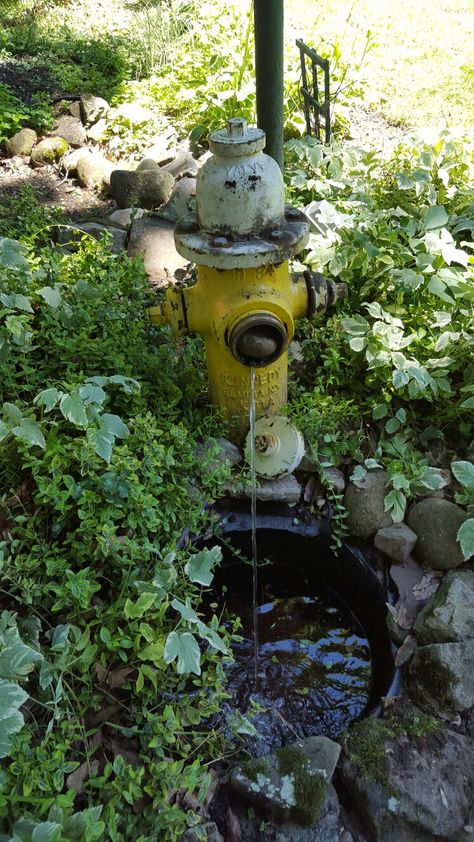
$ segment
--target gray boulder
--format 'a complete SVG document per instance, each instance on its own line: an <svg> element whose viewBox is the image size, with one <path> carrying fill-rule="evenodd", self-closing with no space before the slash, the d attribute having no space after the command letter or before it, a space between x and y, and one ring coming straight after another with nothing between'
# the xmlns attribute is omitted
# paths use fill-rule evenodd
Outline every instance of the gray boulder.
<svg viewBox="0 0 474 842"><path fill-rule="evenodd" d="M117 169L112 172L111 179L111 188L112 194L119 208L127 208L135 205L147 209L154 209L160 207L170 196L174 183L174 177L169 173L159 168L155 170L145 170L132 172L122 169Z"/></svg>
<svg viewBox="0 0 474 842"><path fill-rule="evenodd" d="M428 598L424 601L418 598L415 592L416 586L422 578L424 570L409 556L403 563L391 565L390 574L398 589L399 597L394 607L389 609L387 616L387 623L391 635L398 643L402 643L407 636L414 623L417 616Z"/></svg>
<svg viewBox="0 0 474 842"><path fill-rule="evenodd" d="M388 490L388 478L385 470L378 469L368 471L360 480L349 482L344 497L344 505L347 512L346 524L351 534L360 537L369 537L378 530L392 523L392 518L384 509L384 500Z"/></svg>
<svg viewBox="0 0 474 842"><path fill-rule="evenodd" d="M439 588L418 616L414 625L414 630L420 643L425 644L444 642L458 642L472 638L474 647L474 571L453 571L445 576Z"/></svg>
<svg viewBox="0 0 474 842"><path fill-rule="evenodd" d="M159 210L159 216L171 222L176 222L189 212L192 208L195 201L196 191L196 179L185 177L175 183L169 199Z"/></svg>
<svg viewBox="0 0 474 842"><path fill-rule="evenodd" d="M321 808L316 824L310 827L303 827L292 822L286 822L282 825L275 827L275 842L338 842L339 838L340 824L340 810L338 798L334 787L331 785L328 789L325 800Z"/></svg>
<svg viewBox="0 0 474 842"><path fill-rule="evenodd" d="M417 649L409 666L409 687L411 696L423 706L436 712L451 714L470 708L474 703L474 646L472 640L457 642L438 643L421 646Z"/></svg>
<svg viewBox="0 0 474 842"><path fill-rule="evenodd" d="M196 177L199 170L199 166L198 163L189 150L183 149L179 149L174 159L170 162L164 165L162 168L177 178L183 176Z"/></svg>
<svg viewBox="0 0 474 842"><path fill-rule="evenodd" d="M84 124L86 125L90 125L96 122L101 118L108 116L111 110L107 101L101 97L97 97L92 94L85 94L81 96L80 101L81 116Z"/></svg>
<svg viewBox="0 0 474 842"><path fill-rule="evenodd" d="M71 102L68 108L69 114L73 117L82 121L81 104L79 99L75 101Z"/></svg>
<svg viewBox="0 0 474 842"><path fill-rule="evenodd" d="M151 158L145 156L139 163L137 167L136 166L136 171L146 171L152 170L156 171L160 169L159 165Z"/></svg>
<svg viewBox="0 0 474 842"><path fill-rule="evenodd" d="M86 141L86 133L81 120L69 115L65 115L58 120L54 127L55 134L67 141L68 144L72 147L82 147Z"/></svg>
<svg viewBox="0 0 474 842"><path fill-rule="evenodd" d="M456 539L458 530L467 518L465 511L455 504L445 500L431 497L422 500L414 505L408 513L407 522L418 538L415 551L416 556L425 566L441 570L446 570L459 566L464 561L460 546Z"/></svg>
<svg viewBox="0 0 474 842"><path fill-rule="evenodd" d="M88 127L86 135L87 135L87 139L95 143L99 143L108 125L108 120L105 118L101 118Z"/></svg>
<svg viewBox="0 0 474 842"><path fill-rule="evenodd" d="M157 285L162 285L166 283L173 277L175 272L187 265L187 261L177 253L174 241L174 226L170 223L155 217L145 217L134 220L130 232L130 237L128 247L128 253L130 257L141 256L144 262L145 269L151 282Z"/></svg>
<svg viewBox="0 0 474 842"><path fill-rule="evenodd" d="M117 227L110 227L93 222L81 222L74 226L71 225L59 228L58 244L67 246L69 250L73 250L85 235L91 236L95 239L99 240L106 236L112 253L118 254L125 247L126 233L127 232Z"/></svg>
<svg viewBox="0 0 474 842"><path fill-rule="evenodd" d="M140 208L127 208L114 211L109 215L108 219L119 225L125 229L127 229L131 226L133 219L139 219L143 217L145 212Z"/></svg>
<svg viewBox="0 0 474 842"><path fill-rule="evenodd" d="M90 152L90 151L78 157L76 169L77 174L77 178L81 186L89 189L100 190L106 185L110 178L110 172L113 165L98 152Z"/></svg>
<svg viewBox="0 0 474 842"><path fill-rule="evenodd" d="M374 546L391 559L398 562L404 562L410 555L417 541L417 536L405 523L395 523L390 526L379 529L376 534L374 540Z"/></svg>
<svg viewBox="0 0 474 842"><path fill-rule="evenodd" d="M207 458L211 460L207 464L207 469L214 470L218 469L221 464L230 464L230 466L234 466L242 462L243 456L242 451L231 441L223 437L205 439L203 443L196 444L195 452L198 457Z"/></svg>
<svg viewBox="0 0 474 842"><path fill-rule="evenodd" d="M13 157L17 155L30 155L36 142L37 136L35 131L29 128L23 128L15 134L6 143L6 153L9 157Z"/></svg>
<svg viewBox="0 0 474 842"><path fill-rule="evenodd" d="M39 142L33 149L31 153L31 163L35 166L44 166L53 163L67 153L69 149L68 143L62 137L48 137Z"/></svg>
<svg viewBox="0 0 474 842"><path fill-rule="evenodd" d="M252 760L233 770L230 779L230 786L242 796L271 816L277 819L294 821L301 825L306 826L314 824L317 820L324 802L340 753L340 745L322 736L315 736L299 741L257 760Z"/></svg>
<svg viewBox="0 0 474 842"><path fill-rule="evenodd" d="M342 764L343 781L369 829L374 842L431 842L435 840L454 840L462 832L464 825L468 822L474 781L474 767L471 743L466 737L448 730L420 743L402 734L394 739L387 739L380 735L376 744L382 753L382 767L376 780L360 763L360 758L349 755ZM365 755L374 750L375 744L366 747Z"/></svg>

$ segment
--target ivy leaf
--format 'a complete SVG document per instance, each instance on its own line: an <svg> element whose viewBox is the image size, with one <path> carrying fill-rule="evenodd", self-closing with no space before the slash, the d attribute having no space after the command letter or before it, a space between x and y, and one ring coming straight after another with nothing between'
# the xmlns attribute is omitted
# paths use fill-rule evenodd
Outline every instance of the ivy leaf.
<svg viewBox="0 0 474 842"><path fill-rule="evenodd" d="M440 228L444 226L448 220L448 215L444 207L440 205L434 205L429 207L424 217L424 223L426 230L430 230Z"/></svg>
<svg viewBox="0 0 474 842"><path fill-rule="evenodd" d="M0 266L19 271L29 271L29 265L27 260L23 254L21 245L17 240L6 238L0 238Z"/></svg>
<svg viewBox="0 0 474 842"><path fill-rule="evenodd" d="M76 426L83 427L87 426L88 421L83 401L78 393L74 391L74 393L65 395L61 398L60 405L60 409L64 417Z"/></svg>
<svg viewBox="0 0 474 842"><path fill-rule="evenodd" d="M61 294L58 289L47 286L37 290L38 295L40 295L48 305L54 309L56 309L60 306L61 302Z"/></svg>
<svg viewBox="0 0 474 842"><path fill-rule="evenodd" d="M456 461L451 464L451 469L453 474L458 482L467 489L474 490L474 465L467 461Z"/></svg>
<svg viewBox="0 0 474 842"><path fill-rule="evenodd" d="M2 679L0 679L0 759L9 755L11 735L20 731L24 724L24 720L19 708L25 703L28 698L28 694L16 683Z"/></svg>
<svg viewBox="0 0 474 842"><path fill-rule="evenodd" d="M257 736L258 733L255 727L248 718L240 713L240 711L235 711L229 719L229 724L234 735L242 735Z"/></svg>
<svg viewBox="0 0 474 842"><path fill-rule="evenodd" d="M84 385L79 388L79 394L85 403L93 403L99 406L102 406L106 399L106 393L101 386L87 381Z"/></svg>
<svg viewBox="0 0 474 842"><path fill-rule="evenodd" d="M21 412L14 404L6 401L3 405L3 414L6 421L12 426L17 425L21 423L23 417Z"/></svg>
<svg viewBox="0 0 474 842"><path fill-rule="evenodd" d="M46 821L48 822L42 822L35 827L31 838L31 842L56 842L60 839L61 833L61 826L59 823Z"/></svg>
<svg viewBox="0 0 474 842"><path fill-rule="evenodd" d="M168 665L177 659L177 670L178 674L186 674L193 673L197 675L201 674L200 661L200 653L199 646L194 636L188 632L179 633L173 631L168 635L165 646L164 653L164 660Z"/></svg>
<svg viewBox="0 0 474 842"><path fill-rule="evenodd" d="M33 401L35 405L44 406L47 413L52 410L64 393L59 392L56 388L53 387L48 389L43 390L35 397Z"/></svg>
<svg viewBox="0 0 474 842"><path fill-rule="evenodd" d="M213 576L212 569L214 565L222 560L222 552L220 547L216 546L209 549L205 549L193 555L186 564L184 569L192 582L207 586L211 584Z"/></svg>
<svg viewBox="0 0 474 842"><path fill-rule="evenodd" d="M191 622L198 622L198 617L194 610L187 604L184 604L177 599L173 599L170 606L180 613L181 617L186 621Z"/></svg>
<svg viewBox="0 0 474 842"><path fill-rule="evenodd" d="M140 618L149 610L156 600L156 593L145 592L141 594L136 602L134 603L129 599L126 600L124 608L124 614L126 619L136 619Z"/></svg>
<svg viewBox="0 0 474 842"><path fill-rule="evenodd" d="M457 535L457 540L459 541L465 562L468 561L474 553L474 518L470 518L464 522L459 529Z"/></svg>
<svg viewBox="0 0 474 842"><path fill-rule="evenodd" d="M9 435L10 431L6 424L1 420L0 421L0 442Z"/></svg>
<svg viewBox="0 0 474 842"><path fill-rule="evenodd" d="M96 454L108 464L110 464L113 447L115 440L114 436L109 432L102 428L89 428L87 431L87 439L93 448Z"/></svg>
<svg viewBox="0 0 474 842"><path fill-rule="evenodd" d="M75 813L67 819L64 824L63 833L66 838L75 842L84 842L85 839L92 840L99 840L105 830L105 826L103 822L99 821L103 807L97 806Z"/></svg>
<svg viewBox="0 0 474 842"><path fill-rule="evenodd" d="M0 679L19 680L23 679L34 669L35 665L43 660L43 655L39 652L24 644L16 632L4 637L5 648L0 652Z"/></svg>
<svg viewBox="0 0 474 842"><path fill-rule="evenodd" d="M200 636L204 639L215 649L224 654L228 654L228 650L224 642L218 634L211 628L199 620L197 623L197 629Z"/></svg>
<svg viewBox="0 0 474 842"><path fill-rule="evenodd" d="M109 382L116 384L121 386L126 394L137 394L140 392L141 386L135 379L128 377L120 375L113 375L108 378Z"/></svg>
<svg viewBox="0 0 474 842"><path fill-rule="evenodd" d="M46 445L46 442L40 426L38 422L31 418L23 418L21 424L12 428L12 434L24 441L30 444L35 444L44 449Z"/></svg>
<svg viewBox="0 0 474 842"><path fill-rule="evenodd" d="M373 420L380 420L388 414L388 408L386 404L378 404L373 408L372 415Z"/></svg>
<svg viewBox="0 0 474 842"><path fill-rule="evenodd" d="M106 413L101 416L101 428L112 434L114 437L123 438L127 437L130 433L128 427L123 422L119 416L112 414Z"/></svg>

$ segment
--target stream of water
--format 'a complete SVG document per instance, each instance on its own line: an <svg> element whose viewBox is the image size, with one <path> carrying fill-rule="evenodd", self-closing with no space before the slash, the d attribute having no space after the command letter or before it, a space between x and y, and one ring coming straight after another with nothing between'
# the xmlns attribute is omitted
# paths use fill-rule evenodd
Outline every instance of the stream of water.
<svg viewBox="0 0 474 842"><path fill-rule="evenodd" d="M252 607L253 629L254 659L254 691L258 692L258 667L259 647L258 624L258 565L257 542L256 503L256 492L255 447L255 427L256 415L255 392L255 367L250 367L250 398L249 415L250 437L250 461L251 483L251 532L252 554L252 567L253 571L252 584Z"/></svg>

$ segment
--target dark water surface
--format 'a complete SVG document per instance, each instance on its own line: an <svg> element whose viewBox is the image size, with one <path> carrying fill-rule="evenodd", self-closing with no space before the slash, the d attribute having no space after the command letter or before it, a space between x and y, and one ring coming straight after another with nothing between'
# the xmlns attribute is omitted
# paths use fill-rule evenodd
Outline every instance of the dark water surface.
<svg viewBox="0 0 474 842"><path fill-rule="evenodd" d="M220 601L228 617L239 616L242 623L242 641L233 644L234 663L227 668L228 682L226 689L230 696L230 705L247 714L258 704L261 709L251 720L261 735L270 740L272 747L292 738L321 734L336 739L365 709L370 695L371 679L371 660L370 647L361 626L347 606L329 589L322 587L317 595L287 595L285 589L271 574L271 567L262 566L259 571L262 584L258 609L258 633L259 637L258 682L256 691L251 592L247 589L249 574L247 565L243 564L230 573L230 587L225 587Z"/></svg>

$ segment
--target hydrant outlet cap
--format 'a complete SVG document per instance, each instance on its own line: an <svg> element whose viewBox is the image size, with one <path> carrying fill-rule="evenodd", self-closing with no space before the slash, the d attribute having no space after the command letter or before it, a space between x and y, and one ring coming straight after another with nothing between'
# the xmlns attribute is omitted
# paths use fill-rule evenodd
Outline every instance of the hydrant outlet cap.
<svg viewBox="0 0 474 842"><path fill-rule="evenodd" d="M258 128L248 128L244 118L232 118L228 120L227 129L216 131L209 136L209 148L212 153L219 156L228 157L239 157L254 154L264 149L266 142L266 137L264 132Z"/></svg>

